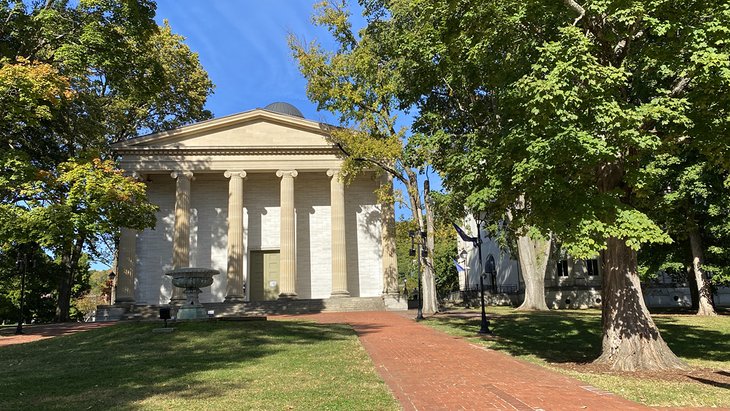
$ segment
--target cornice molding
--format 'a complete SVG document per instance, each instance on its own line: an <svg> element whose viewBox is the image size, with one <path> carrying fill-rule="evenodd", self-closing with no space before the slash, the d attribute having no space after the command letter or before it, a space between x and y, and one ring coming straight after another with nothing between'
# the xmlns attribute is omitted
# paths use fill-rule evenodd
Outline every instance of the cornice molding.
<svg viewBox="0 0 730 411"><path fill-rule="evenodd" d="M280 155L326 155L328 154L340 156L342 152L334 146L310 147L281 146L279 147L126 147L112 149L117 155L156 155L179 156L211 155L228 156L244 155L249 156Z"/></svg>
<svg viewBox="0 0 730 411"><path fill-rule="evenodd" d="M263 120L272 123L303 130L326 136L330 133L328 131L332 126L323 123L273 112L262 109L255 109L249 111L212 119L188 125L182 126L176 129L140 136L127 140L121 141L113 144L111 148L121 149L151 142L159 142L182 137L210 133L223 128L232 127L254 121Z"/></svg>

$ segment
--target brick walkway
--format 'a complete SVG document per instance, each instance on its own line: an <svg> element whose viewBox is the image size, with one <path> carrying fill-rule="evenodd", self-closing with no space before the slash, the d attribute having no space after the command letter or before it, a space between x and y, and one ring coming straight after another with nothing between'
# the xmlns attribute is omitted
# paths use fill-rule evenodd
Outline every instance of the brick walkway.
<svg viewBox="0 0 730 411"><path fill-rule="evenodd" d="M325 313L288 318L309 319L324 323L349 323L356 330L363 345L373 360L379 372L405 410L650 410L650 408L629 401L541 367L523 362L501 353L474 345L462 339L439 332L396 313L378 312L356 312L352 313Z"/></svg>
<svg viewBox="0 0 730 411"><path fill-rule="evenodd" d="M22 326L24 334L20 335L14 335L16 327L4 327L0 333L0 346L18 344L40 340L57 336L72 334L78 332L110 325L114 324L114 322L100 322L96 323L64 323Z"/></svg>

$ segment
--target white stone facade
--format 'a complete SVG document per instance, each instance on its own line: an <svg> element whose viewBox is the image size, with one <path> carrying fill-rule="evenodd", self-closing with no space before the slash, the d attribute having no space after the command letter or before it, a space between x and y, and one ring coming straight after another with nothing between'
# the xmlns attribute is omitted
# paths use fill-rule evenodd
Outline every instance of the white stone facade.
<svg viewBox="0 0 730 411"><path fill-rule="evenodd" d="M342 153L328 138L326 125L285 114L259 109L185 127L176 130L137 138L115 145L122 168L146 182L150 201L159 206L156 227L134 234L132 230L123 231L125 245L134 244L134 267L118 267L118 272L125 273L127 282L135 286L117 301L152 305L165 304L175 297L170 279L163 273L180 266L213 268L220 271L211 287L206 288L200 296L201 302L222 302L234 295L236 299L250 300L250 290L246 287L251 266L251 253L260 251L281 252L282 258L282 298L325 299L333 295L333 279L347 287L337 295L356 297L380 297L383 293L385 271L381 239L382 213L374 192L384 180L374 172L365 172L345 187L332 183L342 162ZM337 219L332 216L332 196L336 196L339 205ZM229 204L243 204L242 213L230 214ZM295 264L285 266L283 256L293 253ZM242 222L240 227L229 227L229 218ZM230 235L242 239L242 244L227 241ZM333 261L346 268L333 271ZM340 232L344 204L344 236ZM239 282L244 286L238 295L235 290ZM290 215L293 203L293 230Z"/></svg>

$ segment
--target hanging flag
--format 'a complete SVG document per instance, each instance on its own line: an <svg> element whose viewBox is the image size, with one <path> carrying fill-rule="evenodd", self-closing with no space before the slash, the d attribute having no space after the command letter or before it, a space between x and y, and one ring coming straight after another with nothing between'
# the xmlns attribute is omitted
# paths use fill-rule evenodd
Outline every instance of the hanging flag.
<svg viewBox="0 0 730 411"><path fill-rule="evenodd" d="M456 259L453 259L453 261L457 270L457 272L461 272L466 271L465 268L460 265Z"/></svg>
<svg viewBox="0 0 730 411"><path fill-rule="evenodd" d="M476 246L478 244L478 240L476 237L472 237L466 234L459 226L454 223L452 223L453 226L456 230L459 236L463 241L470 242Z"/></svg>

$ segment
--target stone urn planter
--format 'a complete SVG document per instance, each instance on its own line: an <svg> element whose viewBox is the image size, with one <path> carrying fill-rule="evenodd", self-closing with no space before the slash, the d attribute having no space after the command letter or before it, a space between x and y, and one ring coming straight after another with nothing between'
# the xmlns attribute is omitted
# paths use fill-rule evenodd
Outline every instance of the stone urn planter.
<svg viewBox="0 0 730 411"><path fill-rule="evenodd" d="M202 268L185 267L187 268L179 268L165 273L165 275L172 277L172 284L177 287L184 288L186 299L185 303L178 309L176 318L180 320L189 319L202 319L207 318L207 313L204 307L199 301L199 296L202 288L210 286L213 282L213 276L219 274L218 270Z"/></svg>

